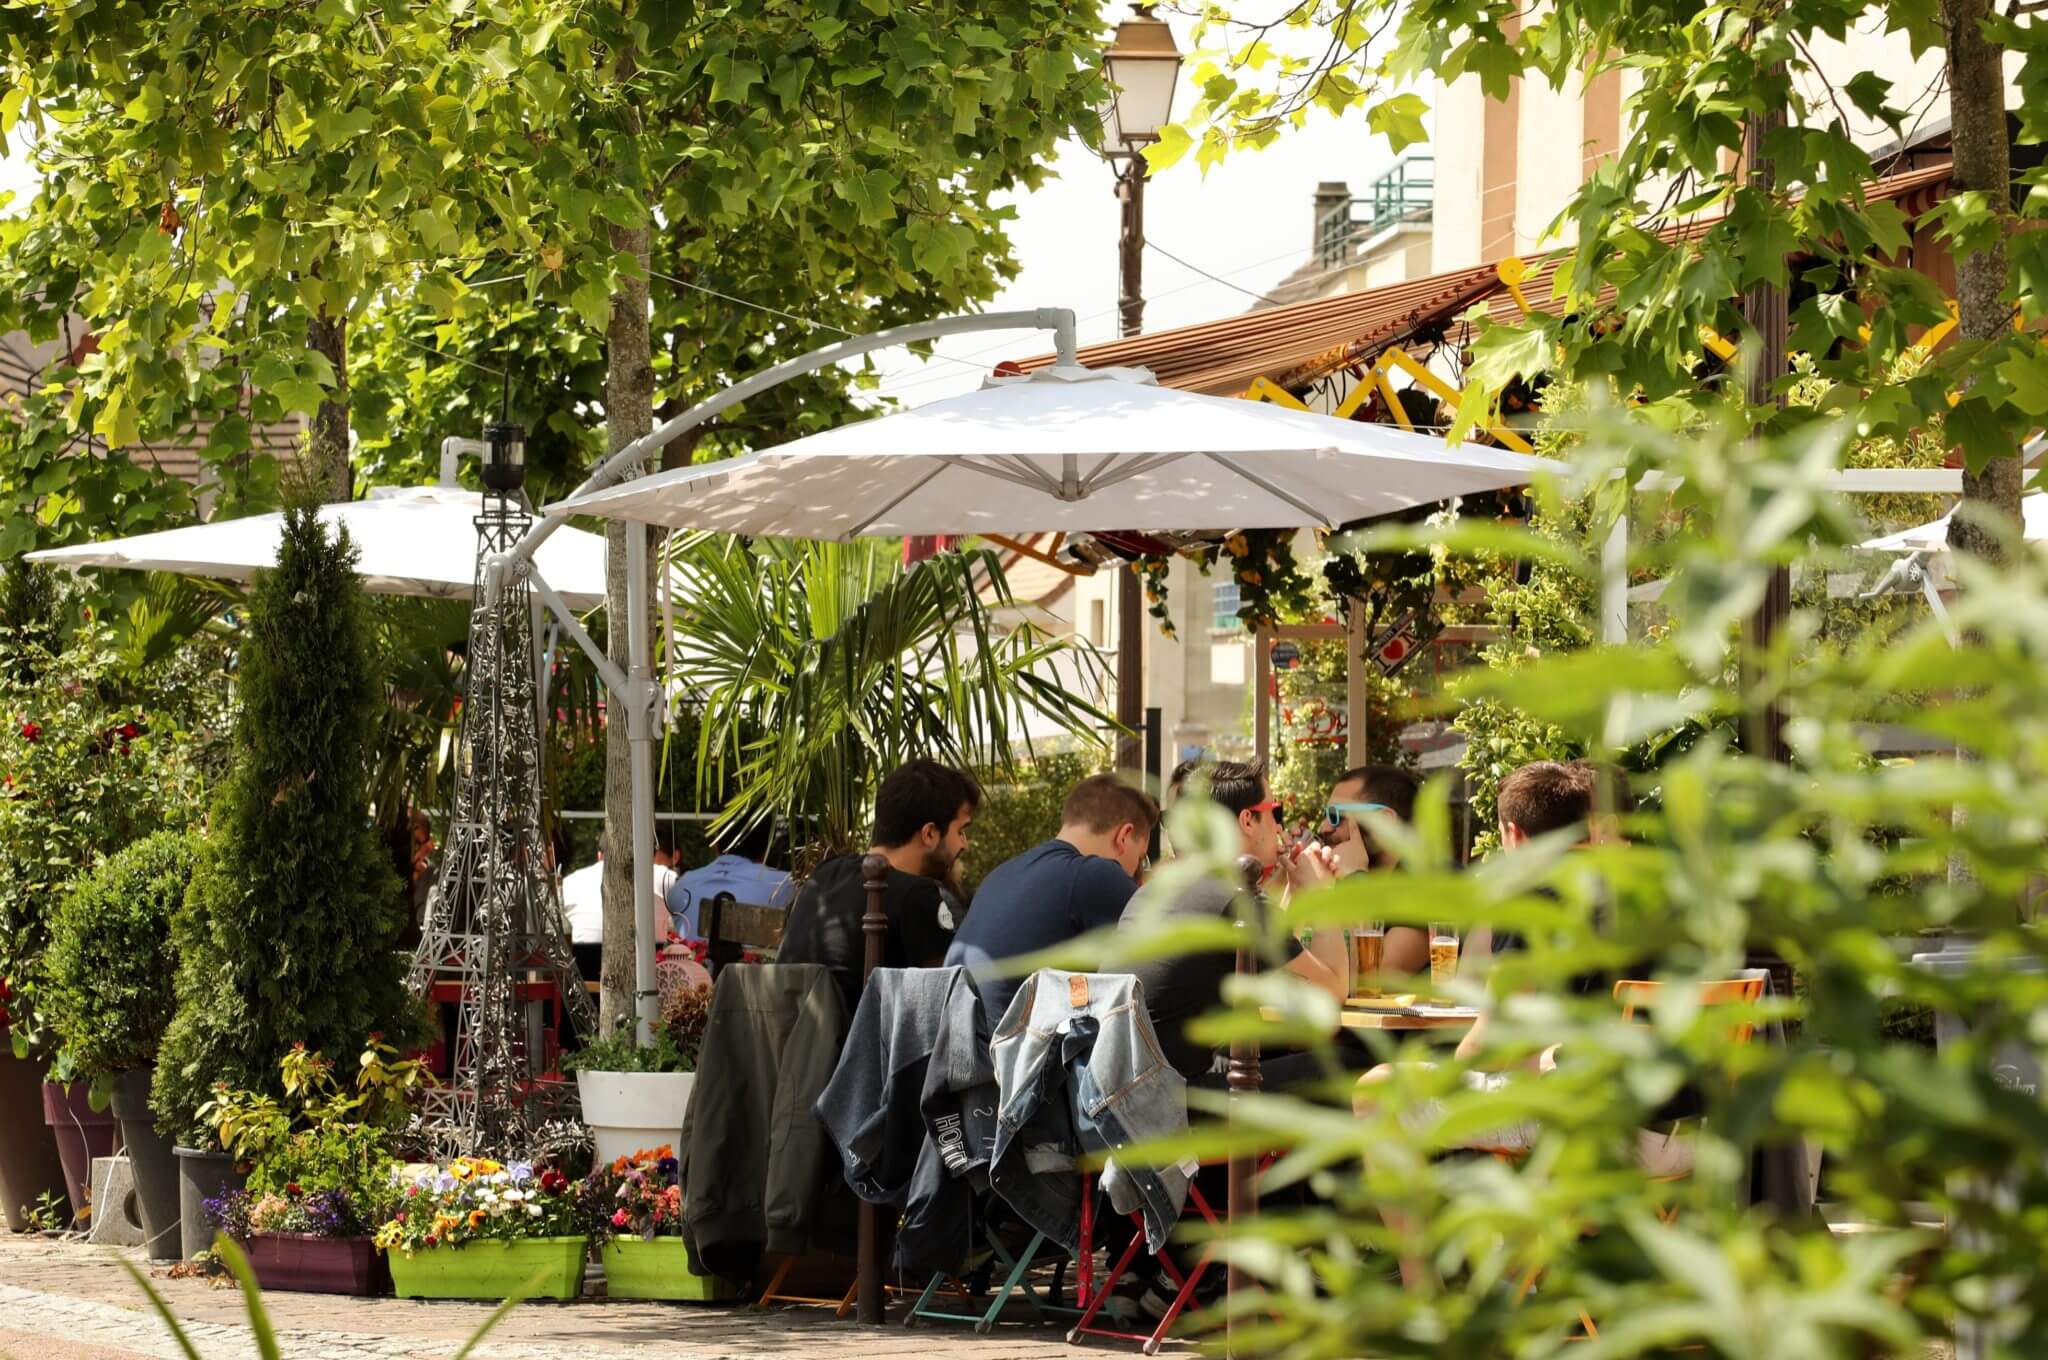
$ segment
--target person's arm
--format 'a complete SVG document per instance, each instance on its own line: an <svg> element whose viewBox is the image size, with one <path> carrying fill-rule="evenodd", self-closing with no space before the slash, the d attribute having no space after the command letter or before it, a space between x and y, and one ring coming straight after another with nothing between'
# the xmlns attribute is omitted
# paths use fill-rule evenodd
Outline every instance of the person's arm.
<svg viewBox="0 0 2048 1360"><path fill-rule="evenodd" d="M1350 959L1342 928L1332 925L1315 928L1304 948L1306 956L1315 958L1328 970L1341 986L1337 994L1340 1000L1347 996L1350 990Z"/></svg>
<svg viewBox="0 0 2048 1360"><path fill-rule="evenodd" d="M1420 974L1428 972L1428 934L1426 929L1412 926L1394 925L1387 928L1384 940L1382 962L1383 971L1390 973Z"/></svg>
<svg viewBox="0 0 2048 1360"><path fill-rule="evenodd" d="M1315 985L1342 1003L1348 991L1348 978L1343 972L1334 971L1313 953L1305 950L1289 960L1285 966L1286 971Z"/></svg>

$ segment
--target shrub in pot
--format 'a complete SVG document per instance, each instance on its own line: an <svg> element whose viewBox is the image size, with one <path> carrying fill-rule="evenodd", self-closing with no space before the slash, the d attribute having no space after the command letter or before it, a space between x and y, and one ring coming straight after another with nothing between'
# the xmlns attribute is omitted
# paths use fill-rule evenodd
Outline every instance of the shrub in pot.
<svg viewBox="0 0 2048 1360"><path fill-rule="evenodd" d="M611 1297L681 1301L713 1301L733 1298L732 1287L720 1278L693 1273L683 1235L682 1196L678 1160L671 1145L664 1144L598 1165L586 1182L584 1201L593 1234L601 1244L607 1291Z"/></svg>
<svg viewBox="0 0 2048 1360"><path fill-rule="evenodd" d="M353 1088L343 1088L326 1058L299 1046L279 1063L285 1101L260 1092L220 1089L204 1109L222 1146L248 1166L246 1191L231 1187L204 1201L207 1225L243 1240L253 1269L265 1288L361 1294L381 1289L389 1280L371 1246L370 1234L388 1215L396 1196L397 1151L408 1108L408 1095L427 1078L422 1063L398 1059L390 1047L374 1041L359 1058Z"/></svg>
<svg viewBox="0 0 2048 1360"><path fill-rule="evenodd" d="M188 886L197 851L197 839L184 831L159 831L106 857L64 895L52 924L43 995L44 1014L76 1067L101 1088L111 1088L112 1107L130 1160L150 1256L161 1260L179 1255L178 1179L169 1139L160 1132L148 1100L156 1052L175 1005L176 954L169 928Z"/></svg>
<svg viewBox="0 0 2048 1360"><path fill-rule="evenodd" d="M655 1031L650 1045L635 1045L633 1023L628 1021L564 1059L564 1070L575 1073L584 1120L592 1135L599 1165L656 1146L678 1144L693 1085L697 1054L695 1043L678 1043L675 1031L666 1026Z"/></svg>
<svg viewBox="0 0 2048 1360"><path fill-rule="evenodd" d="M331 538L309 503L287 509L275 569L259 574L250 596L245 645L241 648L235 767L216 797L208 835L178 922L177 1008L159 1056L154 1095L158 1111L181 1140L204 1132L199 1113L217 1080L235 1089L279 1093L275 1055L295 1041L325 1052L356 1052L372 1032L410 1039L424 1019L404 987L404 962L393 946L405 922L394 875L369 817L369 750L384 708L382 681L373 663L353 549L344 531Z"/></svg>
<svg viewBox="0 0 2048 1360"><path fill-rule="evenodd" d="M480 1158L458 1158L452 1163L405 1177L391 1213L375 1235L375 1244L388 1254L396 1292L402 1297L500 1299L522 1290L537 1276L543 1276L528 1297L577 1298L589 1247L581 1183L552 1166L517 1160L506 1163Z"/></svg>

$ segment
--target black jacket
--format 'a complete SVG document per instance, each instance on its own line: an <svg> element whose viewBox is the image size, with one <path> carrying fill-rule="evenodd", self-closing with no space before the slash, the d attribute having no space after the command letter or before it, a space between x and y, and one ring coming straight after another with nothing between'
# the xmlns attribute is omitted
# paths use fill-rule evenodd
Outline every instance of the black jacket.
<svg viewBox="0 0 2048 1360"><path fill-rule="evenodd" d="M895 1252L896 1266L916 1278L960 1269L971 1247L975 1214L971 1173L978 1162L984 1173L993 1144L996 1103L986 1024L977 994L965 969L877 969L864 989L837 1069L814 1109L840 1152L846 1182L861 1199L903 1211Z"/></svg>
<svg viewBox="0 0 2048 1360"><path fill-rule="evenodd" d="M756 1275L761 1254L800 1255L818 1241L835 1180L830 1145L811 1108L833 1072L845 1030L845 1014L838 989L823 966L731 965L719 974L701 1048L698 1075L682 1133L685 1237L694 1271L745 1283Z"/></svg>

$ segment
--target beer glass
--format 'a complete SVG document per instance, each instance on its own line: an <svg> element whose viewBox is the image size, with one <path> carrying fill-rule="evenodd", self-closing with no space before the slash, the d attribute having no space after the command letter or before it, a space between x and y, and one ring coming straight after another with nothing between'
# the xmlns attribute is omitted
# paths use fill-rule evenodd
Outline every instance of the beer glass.
<svg viewBox="0 0 2048 1360"><path fill-rule="evenodd" d="M1440 994L1455 976L1459 949L1459 940L1455 926L1443 923L1432 923L1429 928L1429 950L1431 987Z"/></svg>
<svg viewBox="0 0 2048 1360"><path fill-rule="evenodd" d="M1383 923L1368 923L1354 928L1351 933L1352 949L1352 995L1364 997L1376 995L1378 991L1376 978L1382 966L1385 928Z"/></svg>

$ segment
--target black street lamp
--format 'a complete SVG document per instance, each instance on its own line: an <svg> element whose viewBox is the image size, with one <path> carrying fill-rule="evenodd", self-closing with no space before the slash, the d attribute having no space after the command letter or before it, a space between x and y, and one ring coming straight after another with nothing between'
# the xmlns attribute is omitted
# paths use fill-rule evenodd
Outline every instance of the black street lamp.
<svg viewBox="0 0 2048 1360"><path fill-rule="evenodd" d="M1152 14L1153 4L1141 3L1119 27L1104 57L1105 76L1113 90L1101 112L1104 129L1103 153L1116 168L1116 192L1122 210L1119 240L1119 336L1139 335L1143 328L1142 257L1144 245L1143 201L1148 172L1142 151L1171 119L1174 93L1182 57L1168 25ZM1124 731L1118 742L1117 765L1134 771L1142 765L1143 689L1143 593L1138 573L1127 565L1118 583L1117 720Z"/></svg>

